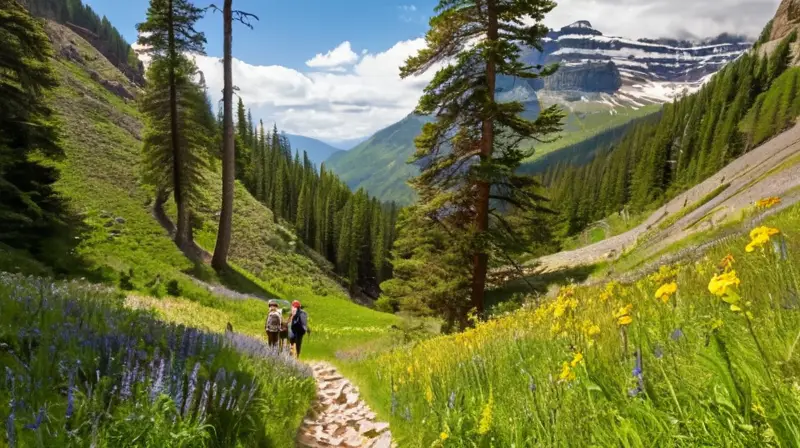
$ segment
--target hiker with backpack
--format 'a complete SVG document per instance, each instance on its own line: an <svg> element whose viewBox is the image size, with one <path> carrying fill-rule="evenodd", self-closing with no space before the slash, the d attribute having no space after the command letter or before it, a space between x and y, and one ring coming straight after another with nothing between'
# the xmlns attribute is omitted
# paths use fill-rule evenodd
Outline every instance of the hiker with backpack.
<svg viewBox="0 0 800 448"><path fill-rule="evenodd" d="M299 301L296 300L292 302L292 308L289 327L289 339L295 348L295 356L299 358L301 350L303 338L305 334L310 334L311 330L308 326L308 318L307 313L303 310Z"/></svg>
<svg viewBox="0 0 800 448"><path fill-rule="evenodd" d="M270 347L277 347L279 342L282 323L282 313L278 305L274 300L270 300L268 305L269 307L269 311L265 325L268 341Z"/></svg>

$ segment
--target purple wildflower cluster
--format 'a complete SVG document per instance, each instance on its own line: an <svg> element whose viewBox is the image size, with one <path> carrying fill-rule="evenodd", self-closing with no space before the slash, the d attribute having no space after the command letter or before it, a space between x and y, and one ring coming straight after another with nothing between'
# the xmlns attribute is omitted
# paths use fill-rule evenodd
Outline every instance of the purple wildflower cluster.
<svg viewBox="0 0 800 448"><path fill-rule="evenodd" d="M4 370L4 378L0 385L0 396L11 396L8 406L0 402L0 415L5 414L5 433L8 446L16 448L25 432L47 430L43 434L70 434L88 427L95 438L98 424L121 406L139 413L165 396L171 398L178 416L195 421L206 421L221 413L246 413L255 403L261 386L253 374L238 370L238 359L226 371L226 362L246 356L267 364L282 374L304 378L311 375L310 370L286 353L276 351L256 339L236 334L224 336L161 322L150 313L125 309L121 298L109 289L77 283L54 283L45 279L0 273L0 327L18 328L11 340L0 340L0 358L12 361ZM89 425L75 418L91 420Z"/></svg>

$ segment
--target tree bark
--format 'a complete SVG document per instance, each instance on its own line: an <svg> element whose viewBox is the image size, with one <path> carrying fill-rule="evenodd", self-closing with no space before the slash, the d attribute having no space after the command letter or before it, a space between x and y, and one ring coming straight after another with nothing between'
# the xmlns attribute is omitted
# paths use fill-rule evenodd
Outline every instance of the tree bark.
<svg viewBox="0 0 800 448"><path fill-rule="evenodd" d="M183 193L182 176L183 159L180 144L177 99L176 63L177 59L174 31L174 9L173 0L169 0L167 17L169 54L170 61L169 74L170 115L171 135L171 143L173 155L173 191L178 215L175 236L175 244L184 251L190 249L191 243L188 230L190 224L187 204Z"/></svg>
<svg viewBox="0 0 800 448"><path fill-rule="evenodd" d="M472 292L471 297L472 305L479 316L484 313L484 305L486 278L488 266L488 255L482 248L474 254L473 267ZM488 229L489 221L490 183L484 180L477 182L476 212L475 223L477 234L480 238ZM482 133L480 158L482 163L489 161L492 156L494 136L493 127L493 117L492 112L482 118ZM489 104L489 109L493 109L495 100L496 66L494 59L494 51L489 51L489 57L486 62L486 73L487 93ZM493 45L498 39L498 20L495 5L495 0L486 0L488 25L487 30L487 40Z"/></svg>
<svg viewBox="0 0 800 448"><path fill-rule="evenodd" d="M232 97L233 93L232 72L232 0L224 0L223 14L224 26L224 62L223 117L222 185L223 189L220 217L217 239L212 261L212 267L217 270L221 270L227 268L227 261L231 240L235 175L235 151L233 125Z"/></svg>

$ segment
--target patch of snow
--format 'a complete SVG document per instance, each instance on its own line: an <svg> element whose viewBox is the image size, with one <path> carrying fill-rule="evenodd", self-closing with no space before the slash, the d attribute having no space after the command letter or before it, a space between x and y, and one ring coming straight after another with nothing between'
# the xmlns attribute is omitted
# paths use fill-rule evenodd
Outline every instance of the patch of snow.
<svg viewBox="0 0 800 448"><path fill-rule="evenodd" d="M634 40L621 37L598 35L564 34L556 38L557 41L566 40L587 40L605 43L612 43L616 45L620 44L633 47L645 47L661 49L667 51L694 52L710 50L717 52L722 50L726 47L748 47L751 45L746 42L732 43L726 43L710 45L689 47L677 47L661 44L651 43Z"/></svg>
<svg viewBox="0 0 800 448"><path fill-rule="evenodd" d="M501 92L497 94L497 100L501 102L505 102L518 101L525 102L537 99L535 91L531 88L523 85L518 85L509 91Z"/></svg>

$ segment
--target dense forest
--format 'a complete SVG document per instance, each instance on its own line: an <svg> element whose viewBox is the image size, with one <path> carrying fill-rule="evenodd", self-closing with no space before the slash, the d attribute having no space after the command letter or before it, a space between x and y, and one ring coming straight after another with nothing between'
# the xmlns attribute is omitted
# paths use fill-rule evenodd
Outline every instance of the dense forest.
<svg viewBox="0 0 800 448"><path fill-rule="evenodd" d="M377 297L379 283L391 276L391 268L387 260L395 235L395 227L398 211L395 203L383 204L360 188L356 193L323 165L317 169L304 150L302 155L291 147L289 139L274 126L270 132L265 129L263 122L255 126L251 114L240 99L238 104L236 126L236 174L253 196L269 207L277 220L282 220L292 225L303 242L333 263L337 273L347 281L354 293L357 285L368 295Z"/></svg>
<svg viewBox="0 0 800 448"><path fill-rule="evenodd" d="M749 52L720 71L698 92L666 106L658 117L639 121L617 142L599 151L594 159L586 164L562 162L551 167L541 176L553 202L559 208L563 234L570 235L579 232L588 224L626 207L633 212L641 212L697 184L723 167L732 160L790 126L800 113L800 103L795 101L800 81L800 69L788 69L791 61L790 45L797 36L793 34L784 39L769 56L760 56L757 51Z"/></svg>
<svg viewBox="0 0 800 448"><path fill-rule="evenodd" d="M65 24L70 23L94 33L102 44L104 48L99 49L109 60L113 64L117 66L126 65L141 73L141 65L131 47L121 34L110 22L105 16L101 17L87 4L83 4L81 0L24 0L33 15L49 18Z"/></svg>

